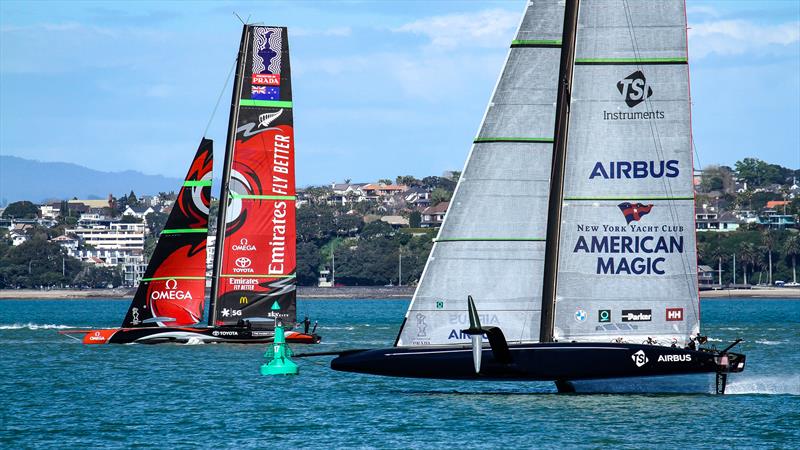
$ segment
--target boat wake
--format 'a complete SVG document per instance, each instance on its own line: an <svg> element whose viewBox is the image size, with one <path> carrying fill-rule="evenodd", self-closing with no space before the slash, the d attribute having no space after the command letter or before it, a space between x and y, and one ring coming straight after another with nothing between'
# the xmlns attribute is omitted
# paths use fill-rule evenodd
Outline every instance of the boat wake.
<svg viewBox="0 0 800 450"><path fill-rule="evenodd" d="M796 375L784 376L763 376L738 378L730 379L726 391L726 395L731 394L735 395L754 394L791 395L800 395L800 374Z"/></svg>
<svg viewBox="0 0 800 450"><path fill-rule="evenodd" d="M765 345L779 345L784 343L784 341L761 340L760 340L755 340L755 343Z"/></svg>
<svg viewBox="0 0 800 450"><path fill-rule="evenodd" d="M68 325L52 324L36 324L31 322L23 324L19 323L9 324L0 324L0 330L18 330L22 329L33 330L40 330L63 329L88 329L92 327L77 327Z"/></svg>

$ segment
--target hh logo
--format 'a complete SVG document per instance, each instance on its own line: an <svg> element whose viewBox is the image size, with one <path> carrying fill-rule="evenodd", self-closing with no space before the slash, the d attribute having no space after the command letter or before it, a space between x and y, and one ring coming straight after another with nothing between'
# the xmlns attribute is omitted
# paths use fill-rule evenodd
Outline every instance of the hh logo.
<svg viewBox="0 0 800 450"><path fill-rule="evenodd" d="M640 71L636 71L624 79L619 81L617 85L618 90L623 96L628 107L633 107L652 96L653 92L647 83L644 74Z"/></svg>
<svg viewBox="0 0 800 450"><path fill-rule="evenodd" d="M683 321L683 308L666 308L666 321Z"/></svg>

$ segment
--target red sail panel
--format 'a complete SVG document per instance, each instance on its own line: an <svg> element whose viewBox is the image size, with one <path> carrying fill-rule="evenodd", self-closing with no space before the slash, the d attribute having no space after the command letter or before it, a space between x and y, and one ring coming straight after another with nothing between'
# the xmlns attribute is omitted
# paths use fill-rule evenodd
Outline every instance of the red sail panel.
<svg viewBox="0 0 800 450"><path fill-rule="evenodd" d="M201 321L203 313L206 263L206 247L212 176L212 140L203 139L183 183L152 256L122 325L123 327L178 326L192 325Z"/></svg>
<svg viewBox="0 0 800 450"><path fill-rule="evenodd" d="M216 247L221 254L214 325L233 325L245 320L260 319L279 319L292 326L295 319L295 278L296 258L294 141L290 74L286 28L251 26L245 32L245 52L241 62L244 66L236 125L236 133L228 182L229 191L226 212L226 227L223 242Z"/></svg>

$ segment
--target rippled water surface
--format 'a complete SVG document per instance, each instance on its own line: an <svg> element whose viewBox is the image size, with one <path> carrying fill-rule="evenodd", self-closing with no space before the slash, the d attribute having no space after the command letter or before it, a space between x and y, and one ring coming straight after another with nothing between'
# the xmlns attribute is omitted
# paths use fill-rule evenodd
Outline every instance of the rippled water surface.
<svg viewBox="0 0 800 450"><path fill-rule="evenodd" d="M330 358L302 359L299 377L261 377L259 373L264 345L120 345L86 346L56 333L59 328L118 326L129 302L125 300L0 301L0 387L2 391L0 447L86 448L91 447L281 447L500 448L587 447L670 448L767 447L800 448L800 300L707 300L702 303L704 331L720 346L740 336L747 340L739 349L747 354L748 369L730 382L727 395L556 395L551 383L466 382L398 379L332 372L328 367ZM298 310L320 320L321 346L294 346L295 353L392 345L408 303L404 300L300 300Z"/></svg>

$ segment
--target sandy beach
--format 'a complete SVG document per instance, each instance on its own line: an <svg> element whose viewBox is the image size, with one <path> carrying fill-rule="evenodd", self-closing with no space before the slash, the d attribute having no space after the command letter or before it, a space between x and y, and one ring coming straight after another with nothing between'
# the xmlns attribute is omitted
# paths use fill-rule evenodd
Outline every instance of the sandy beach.
<svg viewBox="0 0 800 450"><path fill-rule="evenodd" d="M377 286L373 287L367 286L339 287L331 288L307 287L300 286L298 290L298 298L303 299L376 299L409 298L413 295L415 288L410 286L392 287ZM0 299L70 299L103 298L131 298L136 290L129 288L117 288L115 289L92 289L76 290L62 289L40 290L29 289L9 290L0 290ZM781 298L800 299L800 288L754 288L752 289L712 290L699 292L702 299L738 298Z"/></svg>

